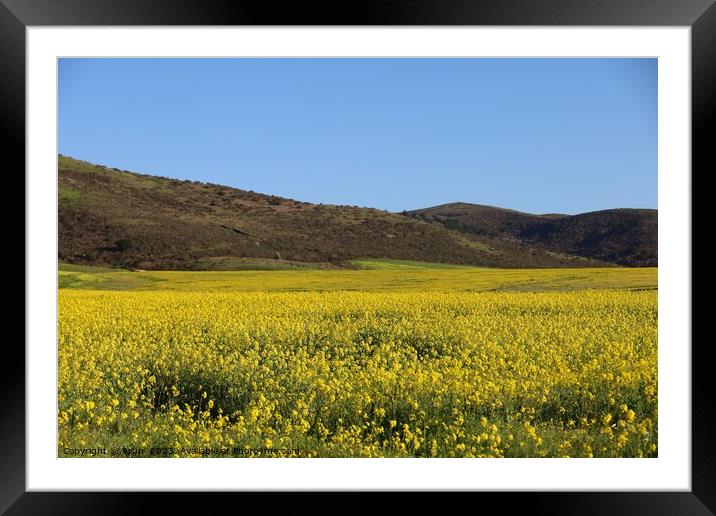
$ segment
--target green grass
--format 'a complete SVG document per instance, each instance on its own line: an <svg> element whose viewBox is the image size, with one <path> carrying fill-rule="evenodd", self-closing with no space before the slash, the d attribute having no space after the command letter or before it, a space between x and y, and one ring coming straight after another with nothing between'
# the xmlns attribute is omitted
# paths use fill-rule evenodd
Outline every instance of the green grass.
<svg viewBox="0 0 716 516"><path fill-rule="evenodd" d="M476 268L470 266L454 264L423 262L407 260L380 259L362 259L358 260L352 260L347 263L359 269L376 270L423 270L428 269L432 270L437 269L443 270L454 269L465 269Z"/></svg>
<svg viewBox="0 0 716 516"><path fill-rule="evenodd" d="M203 291L392 291L416 290L425 291L542 291L592 289L623 289L646 290L657 289L658 268L532 269L495 269L464 267L387 267L388 261L376 260L386 268L349 270L279 270L213 271L135 271L69 266L60 266L59 287L67 289Z"/></svg>
<svg viewBox="0 0 716 516"><path fill-rule="evenodd" d="M164 185L164 181L159 177L146 174L134 173L103 165L90 163L85 161L73 159L66 156L61 156L58 161L58 171L61 172L69 170L89 174L102 175L117 178L134 186L142 188L152 188Z"/></svg>
<svg viewBox="0 0 716 516"><path fill-rule="evenodd" d="M68 264L60 264L58 274L58 285L59 289L127 290L150 289L152 285L162 280L151 275L144 274L140 271L135 272L123 269L116 269Z"/></svg>
<svg viewBox="0 0 716 516"><path fill-rule="evenodd" d="M338 268L334 265L329 263L314 263L274 259L244 258L228 256L224 257L209 257L197 259L197 263L200 267L212 270L230 270L234 271L249 270L296 270L319 269L333 269Z"/></svg>
<svg viewBox="0 0 716 516"><path fill-rule="evenodd" d="M464 236L465 235L455 234L455 239L463 245L475 249L493 254L499 255L499 252L498 252L490 246L483 242Z"/></svg>
<svg viewBox="0 0 716 516"><path fill-rule="evenodd" d="M58 160L58 167L59 171L71 169L75 171L89 173L95 173L102 170L98 165L93 164L80 160L76 160L65 156L61 156Z"/></svg>
<svg viewBox="0 0 716 516"><path fill-rule="evenodd" d="M94 273L108 273L122 271L127 271L124 269L117 269L113 268L83 265L60 263L58 269L62 272Z"/></svg>
<svg viewBox="0 0 716 516"><path fill-rule="evenodd" d="M68 201L77 201L80 197L80 192L60 185L58 190L59 200L67 202Z"/></svg>

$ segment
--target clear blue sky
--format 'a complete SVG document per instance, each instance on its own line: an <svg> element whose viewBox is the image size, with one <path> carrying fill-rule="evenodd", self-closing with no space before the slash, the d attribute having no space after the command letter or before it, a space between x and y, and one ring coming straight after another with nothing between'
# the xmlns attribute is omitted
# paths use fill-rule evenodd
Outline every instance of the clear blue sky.
<svg viewBox="0 0 716 516"><path fill-rule="evenodd" d="M61 59L59 63L59 152L76 158L133 171L220 184L317 203L357 205L400 211L459 201L493 205L535 213L575 213L617 207L657 208L657 59L385 59Z"/></svg>

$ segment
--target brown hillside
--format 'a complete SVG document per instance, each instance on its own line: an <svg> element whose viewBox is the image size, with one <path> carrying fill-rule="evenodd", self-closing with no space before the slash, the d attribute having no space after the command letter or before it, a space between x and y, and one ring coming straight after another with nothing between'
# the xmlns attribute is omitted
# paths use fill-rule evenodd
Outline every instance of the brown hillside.
<svg viewBox="0 0 716 516"><path fill-rule="evenodd" d="M571 256L490 235L479 235L450 230L445 227L381 210L346 206L318 205L216 185L132 173L59 156L59 258L62 262L154 269L204 269L231 268L231 259L266 259L301 262L332 262L336 264L355 258L388 258L501 267L571 267L604 265L604 262Z"/></svg>
<svg viewBox="0 0 716 516"><path fill-rule="evenodd" d="M630 266L656 266L658 262L658 211L651 209L617 209L597 211L570 216L558 214L537 215L488 206L460 203L454 203L403 213L413 219L440 224L447 228L479 237L487 237L509 242L517 242L542 249Z"/></svg>

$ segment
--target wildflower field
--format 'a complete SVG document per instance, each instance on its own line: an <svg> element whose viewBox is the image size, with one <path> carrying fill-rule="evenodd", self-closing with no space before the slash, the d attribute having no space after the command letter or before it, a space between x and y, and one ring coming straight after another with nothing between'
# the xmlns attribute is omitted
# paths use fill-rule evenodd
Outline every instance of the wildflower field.
<svg viewBox="0 0 716 516"><path fill-rule="evenodd" d="M58 456L73 457L81 450L105 448L109 456L278 457L649 457L657 456L657 269L491 270L470 268L410 270L387 269L338 271L251 271L231 273L65 271L65 287L59 290L58 339Z"/></svg>

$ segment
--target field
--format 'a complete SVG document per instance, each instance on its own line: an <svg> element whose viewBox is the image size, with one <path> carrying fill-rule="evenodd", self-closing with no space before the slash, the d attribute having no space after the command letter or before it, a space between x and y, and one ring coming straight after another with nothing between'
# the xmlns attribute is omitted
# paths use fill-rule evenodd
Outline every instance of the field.
<svg viewBox="0 0 716 516"><path fill-rule="evenodd" d="M482 291L533 291L589 289L627 289L632 290L657 289L657 268L505 269L478 268L455 265L400 261L361 260L350 263L357 269L276 270L267 272L262 270L224 271L137 271L68 265L61 265L59 272L59 288L105 290L237 291ZM252 266L261 269L263 261Z"/></svg>
<svg viewBox="0 0 716 516"><path fill-rule="evenodd" d="M490 457L657 457L657 269L502 270L374 261L356 262L354 270L290 270L223 272L141 272L62 266L60 271L58 347L58 456L90 456L105 448L110 456Z"/></svg>

